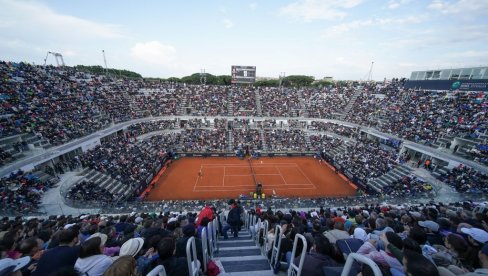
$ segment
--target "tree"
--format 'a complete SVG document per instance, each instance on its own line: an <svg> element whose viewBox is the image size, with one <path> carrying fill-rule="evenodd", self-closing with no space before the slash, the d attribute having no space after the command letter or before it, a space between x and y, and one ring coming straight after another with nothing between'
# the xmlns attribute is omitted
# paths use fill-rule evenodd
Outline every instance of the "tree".
<svg viewBox="0 0 488 276"><path fill-rule="evenodd" d="M229 75L219 75L221 76L217 76L217 84L222 85L231 85L231 76Z"/></svg>
<svg viewBox="0 0 488 276"><path fill-rule="evenodd" d="M279 84L279 80L275 79L270 79L272 80L260 80L255 82L254 85L257 86L275 87L277 87Z"/></svg>
<svg viewBox="0 0 488 276"><path fill-rule="evenodd" d="M125 77L130 78L142 78L142 76L138 73L126 70L117 69L111 68L106 69L98 65L96 66L92 66L78 65L74 67L78 70L95 74L99 75L107 73L107 72L112 75Z"/></svg>
<svg viewBox="0 0 488 276"><path fill-rule="evenodd" d="M319 80L321 81L315 81L313 84L313 86L318 87L329 87L334 86L334 83L331 81L323 80Z"/></svg>
<svg viewBox="0 0 488 276"><path fill-rule="evenodd" d="M292 75L285 77L282 84L285 86L301 87L310 86L311 86L315 79L311 76L297 75Z"/></svg>

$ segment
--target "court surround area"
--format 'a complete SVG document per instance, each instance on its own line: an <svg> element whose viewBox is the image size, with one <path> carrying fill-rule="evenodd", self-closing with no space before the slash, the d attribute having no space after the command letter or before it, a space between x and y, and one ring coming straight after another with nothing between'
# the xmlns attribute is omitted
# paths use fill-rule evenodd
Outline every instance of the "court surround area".
<svg viewBox="0 0 488 276"><path fill-rule="evenodd" d="M234 198L244 195L249 196L256 188L256 183L262 183L265 196L274 195L280 197L315 197L354 196L356 191L355 186L348 183L347 178L337 173L324 162L320 163L312 157L269 157L249 160L230 157L221 158L217 157L202 158L198 157L185 157L173 162L156 183L147 197L148 200L180 200L203 199Z"/></svg>

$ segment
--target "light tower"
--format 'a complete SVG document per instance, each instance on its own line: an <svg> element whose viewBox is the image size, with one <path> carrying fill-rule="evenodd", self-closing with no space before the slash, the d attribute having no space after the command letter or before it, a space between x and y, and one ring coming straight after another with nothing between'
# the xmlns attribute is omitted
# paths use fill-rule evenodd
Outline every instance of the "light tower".
<svg viewBox="0 0 488 276"><path fill-rule="evenodd" d="M206 75L205 68L203 69L201 69L200 76L200 83L204 85L206 84Z"/></svg>
<svg viewBox="0 0 488 276"><path fill-rule="evenodd" d="M62 66L63 68L65 65L64 60L62 54L55 52L48 51L44 60L44 67L47 63L47 59L49 55L53 55L55 57L56 63L58 67Z"/></svg>
<svg viewBox="0 0 488 276"><path fill-rule="evenodd" d="M103 49L102 51L104 62L104 63L106 74L108 74L108 69L106 59L105 52Z"/></svg>
<svg viewBox="0 0 488 276"><path fill-rule="evenodd" d="M370 69L369 71L367 80L368 82L372 80L372 73L374 62L373 60L371 63Z"/></svg>

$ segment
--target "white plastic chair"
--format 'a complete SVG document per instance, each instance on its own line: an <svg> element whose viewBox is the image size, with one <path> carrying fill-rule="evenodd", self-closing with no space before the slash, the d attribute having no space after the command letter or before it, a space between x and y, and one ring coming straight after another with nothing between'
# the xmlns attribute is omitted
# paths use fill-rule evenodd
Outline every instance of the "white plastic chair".
<svg viewBox="0 0 488 276"><path fill-rule="evenodd" d="M381 276L383 275L380 269L376 263L371 259L365 256L361 255L357 253L350 253L347 258L344 268L342 271L341 276L348 276L351 270L354 261L357 261L367 265L371 267L375 276Z"/></svg>
<svg viewBox="0 0 488 276"><path fill-rule="evenodd" d="M255 215L251 215L250 217L250 221L248 230L251 235L251 239L254 239L254 233L253 229L255 225L256 221L255 223Z"/></svg>
<svg viewBox="0 0 488 276"><path fill-rule="evenodd" d="M290 264L288 268L288 276L300 276L302 271L305 258L307 250L307 242L304 236L300 234L296 234L293 245L293 247ZM300 257L299 265L298 266L294 264L294 257L296 253L298 243L299 239L300 239L303 245L302 251Z"/></svg>
<svg viewBox="0 0 488 276"><path fill-rule="evenodd" d="M248 213L245 213L245 219L244 224L245 222L244 229L249 229L249 221L250 217Z"/></svg>
<svg viewBox="0 0 488 276"><path fill-rule="evenodd" d="M280 225L276 225L275 228L275 239L273 243L272 250L271 260L270 265L271 265L271 269L274 269L275 264L279 263L284 264L288 264L285 262L281 262L280 260L279 251L281 244L282 236L281 238L282 233L282 229Z"/></svg>
<svg viewBox="0 0 488 276"><path fill-rule="evenodd" d="M260 230L262 226L261 218L258 218L257 222L254 228L253 227L254 235L254 239L257 247L258 245L259 247L259 236Z"/></svg>
<svg viewBox="0 0 488 276"><path fill-rule="evenodd" d="M192 237L188 239L186 249L187 258L189 273L190 276L194 276L199 275L200 269L200 264L197 258L196 248L195 239L196 238Z"/></svg>
<svg viewBox="0 0 488 276"><path fill-rule="evenodd" d="M207 232L207 228L205 227L203 227L201 233L202 250L203 254L203 272L206 272L207 270L207 266L208 260L210 256L208 245Z"/></svg>
<svg viewBox="0 0 488 276"><path fill-rule="evenodd" d="M263 240L263 244L260 246L262 255L266 257L267 249L268 235L269 223L266 219L263 224L263 235L262 233ZM259 242L259 237L258 240Z"/></svg>
<svg viewBox="0 0 488 276"><path fill-rule="evenodd" d="M209 254L210 258L213 258L214 246L214 238L213 234L214 230L213 231L214 226L212 222L208 222L206 229L207 228L206 234L207 232L208 246Z"/></svg>
<svg viewBox="0 0 488 276"><path fill-rule="evenodd" d="M148 276L166 276L166 272L165 269L163 265L159 265L157 266L146 275Z"/></svg>

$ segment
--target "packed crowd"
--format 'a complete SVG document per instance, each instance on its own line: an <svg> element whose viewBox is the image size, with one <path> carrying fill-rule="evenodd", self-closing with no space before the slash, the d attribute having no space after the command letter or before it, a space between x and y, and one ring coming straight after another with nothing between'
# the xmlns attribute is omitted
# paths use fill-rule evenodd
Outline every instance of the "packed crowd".
<svg viewBox="0 0 488 276"><path fill-rule="evenodd" d="M480 193L484 193L488 192L488 176L473 169L465 166L460 165L460 166L454 168L446 174L442 173L438 178L445 183L454 187L457 191L477 194Z"/></svg>
<svg viewBox="0 0 488 276"><path fill-rule="evenodd" d="M351 143L347 144L346 151L333 156L329 156L333 161L335 166L339 167L343 170L352 174L355 178L359 179L362 183L367 183L370 179L379 177L386 173L394 167L396 163L397 155L396 151L389 151L382 148L379 143L369 140L364 139Z"/></svg>
<svg viewBox="0 0 488 276"><path fill-rule="evenodd" d="M317 151L324 152L324 153L336 148L344 144L344 140L334 137L329 136L324 134L314 134L310 135L310 141L312 148L316 149Z"/></svg>
<svg viewBox="0 0 488 276"><path fill-rule="evenodd" d="M437 92L433 91L404 89L401 82L393 82L386 85L381 85L367 89L360 95L352 109L348 113L345 120L367 126L373 126L384 132L394 134L405 139L428 144L433 144L441 134L449 134L470 139L475 138L486 129L487 116L486 111L487 95L479 92Z"/></svg>
<svg viewBox="0 0 488 276"><path fill-rule="evenodd" d="M176 124L176 120L161 120L157 121L154 121L138 123L130 125L127 129L128 133L132 136L136 137L147 133L163 130L170 130L175 128Z"/></svg>
<svg viewBox="0 0 488 276"><path fill-rule="evenodd" d="M354 88L346 87L342 87L338 88L333 88L311 89L304 89L302 93L308 105L309 116L316 118L332 118L332 113L342 113L349 102L351 98L354 93Z"/></svg>
<svg viewBox="0 0 488 276"><path fill-rule="evenodd" d="M427 195L431 192L433 192L433 186L424 180L414 175L410 175L408 176L404 176L402 179L395 181L391 184L383 188L383 193L388 195L393 196L401 197L406 195L409 196L423 195Z"/></svg>
<svg viewBox="0 0 488 276"><path fill-rule="evenodd" d="M59 69L49 66L45 67L33 66L23 63L12 63L0 62L0 77L2 112L3 116L0 120L0 137L26 133L36 133L48 139L54 145L64 143L72 139L81 137L99 130L109 122L105 118L94 119L100 116L100 110L93 102L93 94L104 77L85 79L85 75L71 68Z"/></svg>
<svg viewBox="0 0 488 276"><path fill-rule="evenodd" d="M261 106L266 107L262 112L264 116L279 117L294 117L297 115L295 110L300 109L300 105L298 93L295 89L285 88L278 88L267 87L263 88L257 88L260 94L261 100Z"/></svg>
<svg viewBox="0 0 488 276"><path fill-rule="evenodd" d="M263 142L262 142L259 130L255 129L235 129L232 131L233 139L233 143L234 141L233 148L236 149L241 149L248 145L253 149L258 150L263 150Z"/></svg>
<svg viewBox="0 0 488 276"><path fill-rule="evenodd" d="M83 181L75 184L69 191L65 197L70 200L87 202L92 201L111 203L114 201L115 197L110 193L103 187L100 187L97 183L90 181Z"/></svg>
<svg viewBox="0 0 488 276"><path fill-rule="evenodd" d="M310 130L325 131L331 132L336 134L350 138L358 138L359 136L359 129L354 127L350 127L338 124L335 124L330 122L312 121L310 126L309 127Z"/></svg>
<svg viewBox="0 0 488 276"><path fill-rule="evenodd" d="M182 92L187 95L187 105L192 107L192 115L202 116L206 116L227 115L227 111L228 101L227 97L228 93L228 88L219 86L195 86L191 87L186 87Z"/></svg>
<svg viewBox="0 0 488 276"><path fill-rule="evenodd" d="M167 142L172 143L173 139L177 139L175 135L168 135L166 136L154 136L147 140L139 142L134 138L118 137L114 137L93 149L86 152L80 157L83 167L88 167L95 170L109 175L115 180L120 182L127 188L122 191L128 190L133 191L145 184L148 178L153 175L155 169L159 164L158 160L162 157L166 150ZM120 198L123 194L114 194L115 198Z"/></svg>
<svg viewBox="0 0 488 276"><path fill-rule="evenodd" d="M295 256L292 256L293 241L297 234L304 235L307 244L302 275L318 276L341 271L345 263L345 255L352 253L360 254L376 263L384 275L461 275L465 276L486 275L488 270L488 225L487 207L484 203L462 202L449 204L432 202L428 204L412 205L360 204L347 207L317 206L307 211L289 209L281 210L259 205L249 207L239 201L230 200L228 205L221 200L213 206L209 205L201 206L200 212L173 213L169 211L134 213L127 215L109 215L51 216L47 218L3 218L0 223L0 270L7 275L102 275L113 276L145 275L157 265L163 265L168 276L188 274L186 245L189 238L195 237L197 258L202 263L204 253L201 246L202 229L213 219L218 219L218 236L226 238L230 229L238 229L245 225L245 213L256 216L270 225L266 234L257 225L249 229L261 237L260 242L271 257L271 247L281 240L276 257L282 262L272 268L277 272L292 263L298 264L302 253L300 241ZM357 263L352 268L355 274L372 275L370 270L365 264ZM275 230L279 225L282 231L280 236L275 236Z"/></svg>
<svg viewBox="0 0 488 276"><path fill-rule="evenodd" d="M10 162L14 159L11 153L7 151L3 150L5 149L0 148L0 166L2 166Z"/></svg>
<svg viewBox="0 0 488 276"><path fill-rule="evenodd" d="M331 114L344 112L347 105L354 99L354 103L346 115L345 120L363 125L376 127L382 131L394 134L409 140L431 144L442 134L451 134L471 139L476 137L486 129L486 94L469 92L438 92L404 89L402 81L395 80L386 84L373 84L351 85L343 87L298 89L294 88L231 88L224 86L177 85L164 82L116 78L89 74L69 67L57 68L50 66L34 66L23 63L0 62L0 82L3 89L0 95L3 109L0 124L0 137L23 133L36 133L45 138L55 145L92 133L113 122L117 123L135 118L147 116L173 115L177 113L181 105L186 105L196 115L208 116L219 115L236 115L255 116L257 111L256 95L259 95L264 116L295 116L302 107L298 98L304 97L306 107L311 117L332 118ZM229 103L232 103L233 114L229 113Z"/></svg>
<svg viewBox="0 0 488 276"><path fill-rule="evenodd" d="M36 176L31 173L26 173L20 170L18 172L12 173L8 176L0 179L0 195L1 207L0 205L1 211L27 213L32 212L34 213L38 211L38 207L40 203L42 194L54 184L47 181L42 181Z"/></svg>
<svg viewBox="0 0 488 276"><path fill-rule="evenodd" d="M229 95L230 101L233 105L233 114L228 114L234 116L256 116L257 114L256 94L255 89L249 88L235 89L235 88L230 91Z"/></svg>
<svg viewBox="0 0 488 276"><path fill-rule="evenodd" d="M224 129L214 129L209 130L205 129L188 129L182 132L182 139L181 137L182 144L181 148L183 152L225 152L229 150L228 145L228 132Z"/></svg>
<svg viewBox="0 0 488 276"><path fill-rule="evenodd" d="M267 129L264 133L265 140L268 145L268 150L273 151L308 151L312 150L306 141L304 132L302 130L292 129L287 130L285 129L275 129L271 130Z"/></svg>
<svg viewBox="0 0 488 276"><path fill-rule="evenodd" d="M359 207L330 208L324 207L306 212L302 211L277 211L257 209L251 211L264 221L268 221L270 228L266 234L267 240L266 247L269 251L277 238L282 241L278 253L278 259L288 265L292 262L298 265L301 252L301 242L295 256L291 256L294 237L298 234L304 235L307 243L307 250L302 271L302 275L321 275L341 271L345 261L344 254L357 253L375 262L384 275L486 275L488 271L488 233L486 208L484 204L477 205L470 202L452 204L434 203L419 206L363 205ZM359 263L353 266L354 275L360 272L367 275L373 275L367 267ZM278 238L274 234L276 225L280 225L283 232ZM275 272L279 271L281 266L275 266ZM259 234L263 229L254 229Z"/></svg>

